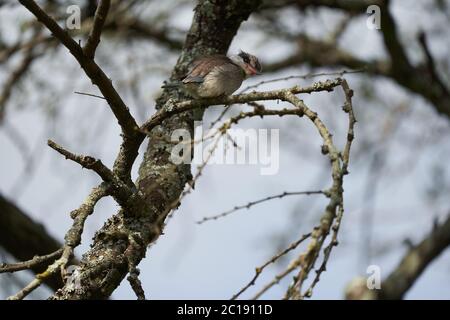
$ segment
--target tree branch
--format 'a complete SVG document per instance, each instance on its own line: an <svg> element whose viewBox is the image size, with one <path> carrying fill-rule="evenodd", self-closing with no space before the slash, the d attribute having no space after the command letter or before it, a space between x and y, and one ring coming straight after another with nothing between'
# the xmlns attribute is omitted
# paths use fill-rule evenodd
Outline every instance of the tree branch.
<svg viewBox="0 0 450 320"><path fill-rule="evenodd" d="M343 194L343 181L344 175L348 174L347 170L349 157L349 152L354 138L353 133L354 126L356 122L353 112L352 101L353 91L349 89L348 85L345 79L340 81L346 100L343 109L348 115L349 121L346 144L343 155L335 146L332 137L328 129L323 123L316 113L311 110L297 97L291 94L287 95L288 101L300 108L304 110L304 114L313 122L317 129L323 140L322 153L328 156L331 163L332 186L329 190L329 202L320 220L320 222L314 229L311 236L311 240L306 251L295 260L292 264L299 267L300 270L294 278L285 295L284 299L302 299L305 297L310 297L314 286L317 282L321 273L325 270L325 266L327 262L333 247L337 245L337 236L344 211ZM308 276L316 261L323 246L324 242L332 229L333 235L329 246L325 247L322 267L317 271L316 281L302 294L302 285Z"/></svg>
<svg viewBox="0 0 450 320"><path fill-rule="evenodd" d="M66 246L63 250L60 258L48 267L44 272L37 275L36 278L31 281L25 288L21 289L18 293L7 298L7 300L21 300L37 288L48 278L53 276L53 275L67 264L73 253L70 247Z"/></svg>
<svg viewBox="0 0 450 320"><path fill-rule="evenodd" d="M106 20L110 5L110 0L100 0L97 8L95 13L93 26L88 38L86 45L83 48L83 52L85 56L91 59L94 59L96 49L100 41L101 32Z"/></svg>
<svg viewBox="0 0 450 320"><path fill-rule="evenodd" d="M138 195L134 194L133 190L128 185L124 184L116 174L103 164L101 160L88 156L74 154L48 139L48 145L66 158L79 164L83 167L92 170L98 174L109 187L109 192L123 208L128 208L134 206L137 201L142 201ZM133 186L135 188L134 183Z"/></svg>
<svg viewBox="0 0 450 320"><path fill-rule="evenodd" d="M9 264L3 263L0 264L0 273L10 272L14 272L31 269L35 268L36 266L40 266L44 263L48 262L49 260L53 260L60 256L64 250L60 249L56 251L47 255L41 256L36 256L34 257L30 260L22 262Z"/></svg>
<svg viewBox="0 0 450 320"><path fill-rule="evenodd" d="M336 86L340 85L340 78L332 80L328 80L314 83L312 86L305 87L297 86L285 89L260 92L255 92L230 96L221 98L194 100L187 100L178 102L170 101L167 107L160 110L155 114L141 126L141 131L147 133L150 131L166 119L174 115L200 108L204 108L215 105L221 105L242 104L250 102L269 100L276 100L288 93L297 94L301 94L324 91L328 92L333 91Z"/></svg>
<svg viewBox="0 0 450 320"><path fill-rule="evenodd" d="M135 120L131 115L128 108L125 104L122 99L113 86L111 81L93 59L90 58L85 55L82 48L72 39L68 33L64 30L49 16L32 0L19 0L19 2L35 15L37 19L43 23L53 34L70 52L76 59L87 75L91 80L99 89L107 101L112 111L116 117L126 139L133 139L140 134L137 130L138 126ZM123 167L117 168L118 172L126 177L131 168L131 164L126 163Z"/></svg>
<svg viewBox="0 0 450 320"><path fill-rule="evenodd" d="M226 211L216 215L210 216L205 217L197 222L197 224L202 224L208 221L215 220L225 217L233 213L242 209L249 209L254 206L261 203L269 201L275 199L281 199L285 197L297 195L306 195L319 194L323 194L326 192L318 190L320 191L312 191L290 192L284 192L280 194L269 196L264 198L249 202L247 204L243 205L236 206L232 209Z"/></svg>
<svg viewBox="0 0 450 320"><path fill-rule="evenodd" d="M134 18L129 18L117 17L116 19L112 19L105 25L104 29L108 31L121 32L125 31L124 34L141 39L150 39L165 46L169 49L178 51L181 50L183 45L182 42L176 40L169 37L168 34L170 30L168 29L156 29L152 26L144 22Z"/></svg>
<svg viewBox="0 0 450 320"><path fill-rule="evenodd" d="M19 65L15 68L6 81L3 85L3 89L0 93L0 123L4 120L5 114L6 105L10 97L14 87L21 78L26 74L33 62L35 58L36 58L41 54L35 54L33 51L34 47L30 47L24 52L24 56L22 60Z"/></svg>
<svg viewBox="0 0 450 320"><path fill-rule="evenodd" d="M296 241L292 243L285 249L280 252L274 256L262 265L259 267L255 268L255 274L253 278L241 289L235 294L232 296L231 300L235 300L250 287L253 286L258 278L264 270L265 268L279 260L279 259L298 247L301 243L311 236L311 234L306 234Z"/></svg>
<svg viewBox="0 0 450 320"><path fill-rule="evenodd" d="M84 168L92 170L98 174L105 182L114 182L116 178L115 177L112 171L108 168L99 160L89 156L79 155L73 154L51 140L48 140L48 146L50 147L62 155L67 159L71 160L79 164Z"/></svg>

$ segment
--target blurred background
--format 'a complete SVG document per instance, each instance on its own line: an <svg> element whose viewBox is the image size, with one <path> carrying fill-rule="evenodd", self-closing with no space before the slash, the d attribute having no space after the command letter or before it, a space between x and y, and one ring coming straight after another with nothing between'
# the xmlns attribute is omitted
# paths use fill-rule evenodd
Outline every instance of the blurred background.
<svg viewBox="0 0 450 320"><path fill-rule="evenodd" d="M313 299L343 299L347 284L357 276L365 276L369 265L379 265L383 279L391 273L411 246L430 234L435 224L443 222L450 213L450 32L450 0L401 1L335 1L269 0L242 25L231 46L230 55L242 49L259 57L265 74L246 81L243 87L267 80L291 76L311 75L261 85L258 90L278 89L336 77L332 72L353 71L344 75L354 92L354 109L358 120L348 176L344 177L345 213L339 234L339 245L333 250L328 266L314 292ZM72 151L100 158L107 165L112 165L121 140L118 124L105 101L73 92L98 93L70 54L16 1L0 1L0 217L12 209L32 220L0 220L0 263L22 260L39 246L44 251L61 242L72 221L69 215L100 180L96 175L64 159L45 145L50 138ZM140 265L142 283L149 299L228 299L252 278L255 268L307 232L318 222L326 200L316 196L296 196L273 200L215 221L197 224L203 217L220 213L239 205L286 191L320 190L330 185L329 161L320 153L321 139L308 121L279 117L245 120L238 125L242 128L280 129L280 169L277 175L262 176L258 165L207 165L194 190L188 195L170 220L163 236L151 247ZM196 2L183 0L113 2L96 57L97 62L111 79L138 122L142 123L154 113L155 100L175 64L191 22ZM406 295L407 299L450 299L450 250L444 250L427 268ZM344 145L347 126L346 116L341 110L344 98L340 92L315 94L302 97L307 105L317 111L334 135L338 146ZM85 39L95 10L95 1L49 1L37 1L63 25L66 21L70 4L80 6L82 29L70 31L75 39ZM88 249L94 233L118 208L113 199L103 199L87 222L82 243L75 251L78 258ZM5 298L19 290L34 276L31 272L0 275L0 297ZM243 298L248 298L278 273L301 248L265 271ZM369 29L368 22L374 19L365 11L372 3L381 7L381 29ZM280 299L293 278L287 277L261 298ZM127 281L113 293L112 299L136 299ZM223 106L208 108L204 118L205 128L221 114ZM52 292L46 287L41 287L28 298L35 299L47 298ZM228 117L250 107L235 105L226 113ZM133 168L136 178L140 157ZM266 103L267 107L278 105L275 101Z"/></svg>

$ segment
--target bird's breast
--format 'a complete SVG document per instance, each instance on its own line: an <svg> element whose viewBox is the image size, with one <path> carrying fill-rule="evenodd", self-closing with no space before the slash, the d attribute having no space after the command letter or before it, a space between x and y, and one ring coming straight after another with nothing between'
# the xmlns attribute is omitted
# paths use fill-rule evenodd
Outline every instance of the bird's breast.
<svg viewBox="0 0 450 320"><path fill-rule="evenodd" d="M198 92L201 97L216 97L224 95L226 96L230 95L234 92L241 86L244 76L242 72L239 67L230 64L225 66L218 67L214 69L209 73L205 77L203 82L200 86Z"/></svg>

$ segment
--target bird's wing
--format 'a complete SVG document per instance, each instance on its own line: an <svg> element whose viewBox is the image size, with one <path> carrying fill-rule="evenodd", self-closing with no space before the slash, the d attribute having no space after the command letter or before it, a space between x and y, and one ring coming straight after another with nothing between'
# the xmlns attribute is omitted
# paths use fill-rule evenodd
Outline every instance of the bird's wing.
<svg viewBox="0 0 450 320"><path fill-rule="evenodd" d="M211 72L214 69L228 63L233 64L233 63L228 57L221 55L214 55L206 57L195 60L191 69L186 76L182 81L184 83L202 83L207 74Z"/></svg>

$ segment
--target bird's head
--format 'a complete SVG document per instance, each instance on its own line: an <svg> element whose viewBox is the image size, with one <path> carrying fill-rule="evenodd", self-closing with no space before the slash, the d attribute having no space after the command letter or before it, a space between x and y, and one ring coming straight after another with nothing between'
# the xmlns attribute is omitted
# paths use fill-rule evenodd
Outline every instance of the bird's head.
<svg viewBox="0 0 450 320"><path fill-rule="evenodd" d="M261 74L262 68L257 57L245 52L241 50L238 54L231 57L232 60L243 69L246 75L246 77L255 76L253 75Z"/></svg>

